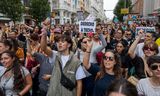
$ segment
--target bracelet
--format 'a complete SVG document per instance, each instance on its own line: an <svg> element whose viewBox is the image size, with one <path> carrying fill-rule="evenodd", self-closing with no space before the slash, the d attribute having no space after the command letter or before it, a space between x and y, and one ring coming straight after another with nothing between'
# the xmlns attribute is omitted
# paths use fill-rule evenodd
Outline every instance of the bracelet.
<svg viewBox="0 0 160 96"><path fill-rule="evenodd" d="M92 53L87 51L86 51L86 53Z"/></svg>

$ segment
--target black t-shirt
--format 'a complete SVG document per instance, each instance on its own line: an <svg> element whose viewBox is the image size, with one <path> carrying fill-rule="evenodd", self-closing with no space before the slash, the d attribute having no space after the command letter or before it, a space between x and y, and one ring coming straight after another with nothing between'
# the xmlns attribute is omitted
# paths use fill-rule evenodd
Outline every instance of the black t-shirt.
<svg viewBox="0 0 160 96"><path fill-rule="evenodd" d="M112 75L106 73L102 78L95 81L94 86L93 92L93 96L105 96L105 94L108 89L108 88L112 82L115 78L115 77L116 76ZM96 77L98 71L99 72L100 71L100 67L94 64L93 63L88 71L89 72L95 77Z"/></svg>
<svg viewBox="0 0 160 96"><path fill-rule="evenodd" d="M134 59L131 59L129 66L129 73L130 73L131 68L135 67L133 68L135 68L135 73L131 75L134 75L139 78L139 79L144 78L146 77L144 71L144 63L142 58L137 56L136 55ZM131 74L129 74L129 75L130 75Z"/></svg>

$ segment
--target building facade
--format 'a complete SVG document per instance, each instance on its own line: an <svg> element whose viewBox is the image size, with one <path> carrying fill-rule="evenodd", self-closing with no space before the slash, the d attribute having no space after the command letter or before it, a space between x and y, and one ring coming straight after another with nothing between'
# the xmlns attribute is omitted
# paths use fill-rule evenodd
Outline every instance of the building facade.
<svg viewBox="0 0 160 96"><path fill-rule="evenodd" d="M102 20L105 20L106 18L103 6L103 0L48 0L49 4L50 2L51 11L51 15L53 24L60 24L71 23L75 23L81 20L83 20L90 14L94 15L97 19L98 18ZM29 12L29 1L31 0L21 0L22 2L25 6L25 13L23 15L22 22L30 22L31 18L31 15L30 17L28 10ZM0 17L4 19L3 14L0 14ZM8 21L8 18L7 19Z"/></svg>
<svg viewBox="0 0 160 96"><path fill-rule="evenodd" d="M75 23L81 20L83 20L90 14L94 15L97 18L101 18L99 19L104 20L106 18L105 13L103 7L103 0L52 0L52 13L55 14L53 21L56 24L74 23Z"/></svg>
<svg viewBox="0 0 160 96"><path fill-rule="evenodd" d="M143 4L144 0L132 0L132 5L133 7L131 12L134 14L141 15L142 17L143 13Z"/></svg>

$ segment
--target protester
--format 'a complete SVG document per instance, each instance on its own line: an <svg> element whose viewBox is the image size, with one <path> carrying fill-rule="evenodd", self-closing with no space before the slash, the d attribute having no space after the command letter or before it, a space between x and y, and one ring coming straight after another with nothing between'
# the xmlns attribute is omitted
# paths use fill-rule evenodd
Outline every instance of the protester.
<svg viewBox="0 0 160 96"><path fill-rule="evenodd" d="M58 48L58 53L57 51L53 51L47 48L46 44L47 41L46 30L43 30L43 34L44 33L41 38L41 48L47 56L48 56L54 60L55 60L55 62L53 66L53 70L52 75L50 81L50 85L47 94L47 96L65 96L67 94L69 96L81 96L82 86L82 79L85 78L85 75L83 70L81 64L80 60L77 59L71 51L72 45L72 41L70 37L71 36L65 35L61 35L58 40L57 46ZM69 79L69 82L63 83L62 84L64 76L68 79ZM66 83L70 83L70 85L67 87L66 88ZM71 85L72 83L72 86L69 86Z"/></svg>
<svg viewBox="0 0 160 96"><path fill-rule="evenodd" d="M133 43L129 49L128 53L131 58L132 58L133 66L135 66L135 73L138 78L142 78L150 76L152 76L152 72L150 71L148 66L146 62L148 57L151 56L156 55L160 52L158 50L158 46L157 44L153 42L147 43L144 45L142 49L144 53L144 56L142 57L140 57L134 53L135 50L138 43L141 39L142 38L144 33L143 34L143 30L140 30L141 34L139 34L139 35Z"/></svg>
<svg viewBox="0 0 160 96"><path fill-rule="evenodd" d="M0 71L1 75L0 73L0 86L4 89L6 96L30 96L29 93L30 88L31 90L32 85L32 81L31 76L29 72L26 68L22 67L20 63L19 65L18 59L16 57L15 53L12 51L6 51L2 53L1 58L1 62L3 65L3 66Z"/></svg>
<svg viewBox="0 0 160 96"><path fill-rule="evenodd" d="M84 56L83 65L87 70L89 72L94 76L95 82L93 93L93 96L104 96L106 91L108 88L111 82L117 78L121 78L122 75L121 74L120 64L121 64L119 60L120 60L119 56L113 52L111 51L106 51L104 55L103 54L102 63L101 62L100 66L95 65L97 64L92 64L89 62L90 54L92 46L92 45L88 40L87 44L87 48Z"/></svg>
<svg viewBox="0 0 160 96"><path fill-rule="evenodd" d="M150 56L147 61L147 63L149 67L149 68L152 72L153 73L152 77L147 78L143 79L140 80L137 85L138 94L141 96L159 96L160 94L160 90L159 92L160 88L160 56Z"/></svg>

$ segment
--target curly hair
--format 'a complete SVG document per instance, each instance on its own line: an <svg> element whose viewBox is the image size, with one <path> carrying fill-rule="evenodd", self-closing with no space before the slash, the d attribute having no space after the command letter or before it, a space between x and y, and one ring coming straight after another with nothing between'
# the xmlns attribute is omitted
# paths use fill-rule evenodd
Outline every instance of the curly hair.
<svg viewBox="0 0 160 96"><path fill-rule="evenodd" d="M17 57L16 56L15 52L8 50L2 53L3 55L5 53L6 54L13 59L14 57L15 59L13 62L13 66L12 64L13 68L12 71L14 75L14 84L13 82L14 86L13 89L17 91L20 90L21 90L25 87L24 86L25 81L22 75L21 69L22 69L21 65Z"/></svg>
<svg viewBox="0 0 160 96"><path fill-rule="evenodd" d="M116 78L121 78L122 74L121 67L120 69L121 64L120 57L118 54L111 50L107 50L105 53L110 52L114 54L114 56L116 64L114 66L113 71ZM106 73L104 63L103 57L100 65L100 67L101 69L99 73L97 74L96 79L100 79L103 78ZM102 55L104 56L105 54Z"/></svg>

